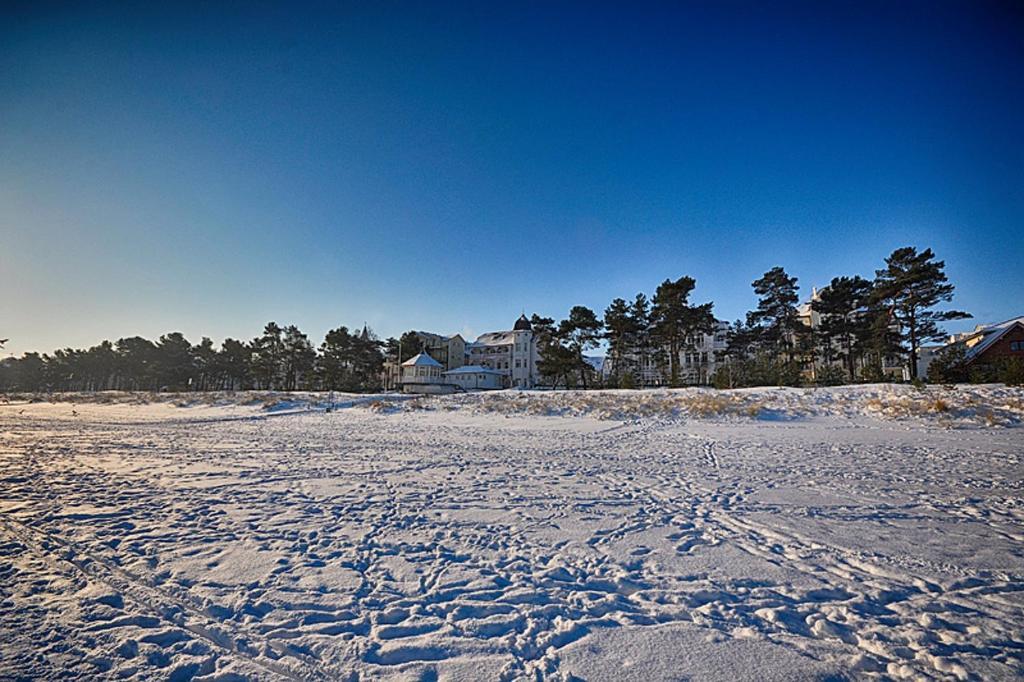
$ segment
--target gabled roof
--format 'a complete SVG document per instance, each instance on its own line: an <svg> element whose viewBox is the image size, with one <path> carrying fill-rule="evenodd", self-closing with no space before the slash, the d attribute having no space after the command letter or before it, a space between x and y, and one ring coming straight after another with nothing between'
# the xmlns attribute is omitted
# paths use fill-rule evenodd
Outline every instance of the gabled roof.
<svg viewBox="0 0 1024 682"><path fill-rule="evenodd" d="M402 363L403 367L419 366L432 367L442 367L442 365L426 353L420 353Z"/></svg>
<svg viewBox="0 0 1024 682"><path fill-rule="evenodd" d="M993 325L977 327L974 333L962 340L966 342L981 335L981 340L967 348L966 353L966 360L970 361L978 357L1008 332L1018 326L1024 327L1024 316L1015 318Z"/></svg>

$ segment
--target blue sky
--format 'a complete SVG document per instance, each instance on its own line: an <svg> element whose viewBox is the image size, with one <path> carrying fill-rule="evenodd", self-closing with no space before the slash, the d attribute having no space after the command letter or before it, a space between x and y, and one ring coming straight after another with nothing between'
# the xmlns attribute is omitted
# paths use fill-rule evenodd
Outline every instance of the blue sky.
<svg viewBox="0 0 1024 682"><path fill-rule="evenodd" d="M297 324L318 342L329 327L368 323L384 336L415 328L472 334L507 327L522 310L560 317L575 303L597 309L687 273L698 280L697 299L715 301L718 316L734 320L755 304L749 283L775 264L798 276L806 292L840 274L870 275L896 246L934 247L958 288L956 304L986 323L1024 313L1024 15L1016 3L724 3L691 4L426 3L288 7L259 4L65 7L43 3L5 4L0 38L0 337L11 337L7 353L90 345L106 338L180 330L191 339L255 336L267 320Z"/></svg>

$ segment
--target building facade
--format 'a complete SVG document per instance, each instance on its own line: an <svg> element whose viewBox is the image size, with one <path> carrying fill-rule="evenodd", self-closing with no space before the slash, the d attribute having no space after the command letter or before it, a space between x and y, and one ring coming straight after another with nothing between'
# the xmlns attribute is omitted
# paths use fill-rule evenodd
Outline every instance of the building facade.
<svg viewBox="0 0 1024 682"><path fill-rule="evenodd" d="M466 364L466 341L458 334L448 336L422 331L414 331L415 334L423 344L424 351L441 364L445 371L451 371Z"/></svg>
<svg viewBox="0 0 1024 682"><path fill-rule="evenodd" d="M503 387L530 388L537 386L540 379L537 367L539 356L538 345L531 324L524 314L516 320L511 330L485 333L481 335L473 342L466 345L467 363L500 372L503 378Z"/></svg>
<svg viewBox="0 0 1024 682"><path fill-rule="evenodd" d="M446 382L465 391L482 390L491 390L504 388L505 376L502 372L481 366L469 365L463 365L462 367L441 373Z"/></svg>

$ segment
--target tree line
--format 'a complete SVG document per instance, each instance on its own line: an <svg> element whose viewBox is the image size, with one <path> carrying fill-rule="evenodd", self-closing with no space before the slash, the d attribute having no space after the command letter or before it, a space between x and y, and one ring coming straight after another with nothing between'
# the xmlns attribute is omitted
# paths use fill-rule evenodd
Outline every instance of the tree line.
<svg viewBox="0 0 1024 682"><path fill-rule="evenodd" d="M541 340L540 371L555 385L586 387L601 379L588 364L585 353L606 341L610 371L604 373L605 385L628 387L654 382L675 387L693 380L684 376L683 360L689 358L696 367L711 365L708 348L700 342L708 335L721 334L714 376L698 377L698 383L711 383L722 388L762 385L834 384L858 381L880 381L888 379L885 368L906 369L911 379L916 379L921 346L944 338L941 322L971 317L964 311L937 309L953 299L954 287L945 273L945 264L929 249L906 247L894 250L871 280L855 275L834 277L809 303L818 324L811 324L800 314L798 279L776 266L752 283L758 306L731 324L718 323L713 313L713 302L695 303L690 300L697 281L688 276L663 281L650 298L641 291L630 301L616 297L605 310L602 318L585 306L574 306L567 317L556 324L553 319L534 315L531 321Z"/></svg>
<svg viewBox="0 0 1024 682"><path fill-rule="evenodd" d="M9 358L0 362L0 391L87 391L110 390L186 391L241 390L247 389L368 391L379 390L386 342L382 342L366 327L359 333L342 326L328 332L318 348L314 348L307 335L293 325L282 327L270 321L260 335L247 342L228 338L217 349L208 337L193 345L179 332L164 333L156 342L138 336L103 342L88 349L61 349L52 354L26 353L21 358Z"/></svg>
<svg viewBox="0 0 1024 682"><path fill-rule="evenodd" d="M615 298L601 316L585 306L573 306L561 321L535 314L530 318L539 346L538 370L548 385L587 388L600 385L630 388L653 383L675 386L694 382L693 368L711 365L704 337L720 334L714 376L697 374L697 381L725 388L760 385L830 384L887 379L885 369L906 367L911 378L916 379L921 346L943 338L942 322L971 317L964 311L937 309L953 299L954 287L932 250L903 247L892 252L870 280L857 275L836 276L809 303L818 324L809 325L800 313L798 280L778 266L751 283L758 305L742 319L726 325L715 318L713 302L692 302L696 280L689 276L664 280L650 297L641 291L631 299ZM217 349L208 337L193 346L179 331L163 335L155 342L138 336L103 342L86 350L65 349L49 354L30 353L0 361L0 391L180 390L239 390L243 389L373 391L381 389L385 358L401 363L424 349L423 340L413 331L381 342L367 327L357 333L344 326L329 331L318 348L294 325L282 327L270 321L260 335L247 342L228 338ZM585 354L605 343L610 371L598 372ZM951 360L938 363L939 376L950 373Z"/></svg>
<svg viewBox="0 0 1024 682"><path fill-rule="evenodd" d="M811 314L818 317L817 325L809 325L798 315L798 280L777 266L752 284L758 299L757 308L730 326L723 375L716 377L716 386L776 385L798 385L811 374L816 384L837 384L858 381L886 381L886 369L906 370L910 380L918 380L918 362L922 346L944 339L943 322L972 317L968 312L937 309L952 300L955 289L945 273L945 261L937 260L932 250L905 247L893 251L871 281L858 275L834 277L810 302Z"/></svg>

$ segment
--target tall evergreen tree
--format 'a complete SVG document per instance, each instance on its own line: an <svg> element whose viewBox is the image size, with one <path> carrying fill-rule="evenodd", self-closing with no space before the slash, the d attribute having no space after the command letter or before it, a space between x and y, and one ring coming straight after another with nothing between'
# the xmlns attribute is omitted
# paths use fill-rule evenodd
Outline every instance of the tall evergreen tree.
<svg viewBox="0 0 1024 682"><path fill-rule="evenodd" d="M585 390L588 386L587 375L592 369L583 356L586 351L597 347L602 337L603 324L592 310L583 306L574 306L566 319L561 321L557 329L556 336L571 353L573 363L580 376L582 386Z"/></svg>
<svg viewBox="0 0 1024 682"><path fill-rule="evenodd" d="M872 283L858 276L833 278L828 286L821 290L817 299L811 302L812 309L820 315L818 334L822 358L829 364L835 359L841 359L851 382L855 379L857 359L865 351L872 332L872 322L870 305L873 288Z"/></svg>
<svg viewBox="0 0 1024 682"><path fill-rule="evenodd" d="M212 340L208 337L203 337L200 342L191 349L196 379L193 389L203 391L215 389L219 371L218 354Z"/></svg>
<svg viewBox="0 0 1024 682"><path fill-rule="evenodd" d="M318 369L322 384L322 388L333 391L340 390L348 390L352 382L351 359L354 336L349 331L345 325L338 328L328 331L320 347L318 362Z"/></svg>
<svg viewBox="0 0 1024 682"><path fill-rule="evenodd" d="M158 378L157 373L158 369L156 358L157 353L155 344L144 338L136 336L117 340L115 344L115 351L118 357L118 388L126 390L136 390L153 389Z"/></svg>
<svg viewBox="0 0 1024 682"><path fill-rule="evenodd" d="M768 271L760 278L752 283L753 289L759 297L757 309L748 314L748 325L759 327L762 344L777 353L785 351L789 353L791 358L795 345L795 335L803 331L798 316L797 305L799 300L797 283L798 279L787 274L783 268L777 266Z"/></svg>
<svg viewBox="0 0 1024 682"><path fill-rule="evenodd" d="M297 389L301 380L307 382L310 380L316 357L316 353L311 344L307 335L303 333L294 325L289 325L283 329L282 344L282 353L284 389L289 391Z"/></svg>
<svg viewBox="0 0 1024 682"><path fill-rule="evenodd" d="M244 342L232 338L228 338L223 341L218 357L218 363L224 378L225 383L232 389L245 389L250 387L253 373L253 352L251 347Z"/></svg>
<svg viewBox="0 0 1024 682"><path fill-rule="evenodd" d="M651 308L650 301L644 293L640 292L635 297L630 306L630 315L635 336L634 340L635 358L632 369L641 382L643 367L651 362L651 355L653 346Z"/></svg>
<svg viewBox="0 0 1024 682"><path fill-rule="evenodd" d="M353 337L353 353L352 368L355 379L355 391L374 391L380 389L383 366L383 345L374 332L364 325L363 331L360 335Z"/></svg>
<svg viewBox="0 0 1024 682"><path fill-rule="evenodd" d="M85 380L84 390L98 391L107 389L111 387L116 369L117 356L110 341L105 340L80 355L81 365L79 373Z"/></svg>
<svg viewBox="0 0 1024 682"><path fill-rule="evenodd" d="M185 390L191 387L194 373L192 346L180 332L171 332L160 337L156 347L155 355L159 388L167 388L173 390Z"/></svg>
<svg viewBox="0 0 1024 682"><path fill-rule="evenodd" d="M400 354L399 363L402 363L420 353L423 352L425 346L422 339L413 331L411 330L402 334L399 340L400 348Z"/></svg>
<svg viewBox="0 0 1024 682"><path fill-rule="evenodd" d="M623 298L615 298L604 312L605 339L608 343L608 357L612 367L613 377L617 382L623 376L631 373L630 368L626 367L626 359L631 357L634 351L635 328L630 306Z"/></svg>
<svg viewBox="0 0 1024 682"><path fill-rule="evenodd" d="M952 320L971 318L969 313L955 310L939 311L934 308L941 303L948 303L953 299L954 285L949 282L944 270L945 261L938 261L930 248L919 253L915 247L904 247L895 250L885 261L886 267L876 271L874 299L898 328L895 333L902 350L907 354L910 378L917 379L917 362L921 345L930 341L938 341L945 335L939 323Z"/></svg>
<svg viewBox="0 0 1024 682"><path fill-rule="evenodd" d="M340 390L356 392L378 390L381 384L381 373L383 369L383 345L372 332L367 329L365 334L351 334L346 326L328 332L320 348L318 363L323 388L327 390Z"/></svg>
<svg viewBox="0 0 1024 682"><path fill-rule="evenodd" d="M556 388L560 383L568 388L575 384L575 375L578 368L578 362L577 355L567 346L564 332L568 330L569 325L565 322L556 326L553 318L543 317L535 313L531 317L531 326L536 338L539 356L537 365L538 371L550 384L552 388Z"/></svg>
<svg viewBox="0 0 1024 682"><path fill-rule="evenodd" d="M699 305L691 305L689 299L697 282L691 277L684 276L674 281L667 279L658 287L652 300L651 316L651 327L653 339L668 353L667 362L669 367L670 385L677 387L680 383L680 356L683 351L694 346L694 337L700 334L713 333L715 326L715 319L712 312L714 306L711 302Z"/></svg>
<svg viewBox="0 0 1024 682"><path fill-rule="evenodd" d="M537 369L541 378L539 383L549 383L552 388L556 387L558 374L558 363L552 363L551 347L554 343L554 318L543 317L536 313L531 314L530 321L538 354Z"/></svg>
<svg viewBox="0 0 1024 682"><path fill-rule="evenodd" d="M531 315L530 323L535 336L540 343L550 342L553 338L555 334L555 326L554 319L549 317L544 317L535 313Z"/></svg>
<svg viewBox="0 0 1024 682"><path fill-rule="evenodd" d="M253 339L251 345L253 352L253 372L261 388L271 390L279 386L283 370L283 329L272 320L266 325L262 335Z"/></svg>

